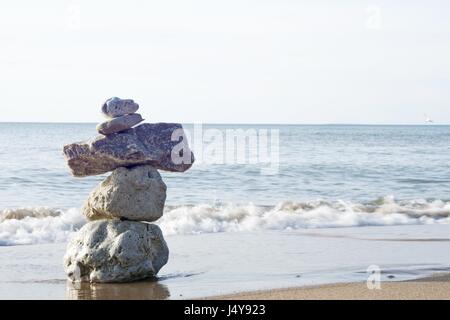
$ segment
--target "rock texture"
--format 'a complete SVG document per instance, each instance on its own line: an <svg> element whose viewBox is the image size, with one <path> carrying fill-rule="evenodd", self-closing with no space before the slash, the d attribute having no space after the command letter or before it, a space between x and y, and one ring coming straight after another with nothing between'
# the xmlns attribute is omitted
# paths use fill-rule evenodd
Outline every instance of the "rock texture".
<svg viewBox="0 0 450 320"><path fill-rule="evenodd" d="M101 109L103 115L109 118L113 118L118 117L129 114L135 113L139 109L139 105L131 99L121 99L117 97L114 97L107 100L103 105Z"/></svg>
<svg viewBox="0 0 450 320"><path fill-rule="evenodd" d="M118 168L91 193L83 209L83 213L90 220L119 218L123 218L129 220L153 222L162 217L166 196L166 186L157 170L150 166L138 166L131 168Z"/></svg>
<svg viewBox="0 0 450 320"><path fill-rule="evenodd" d="M123 132L106 136L100 136L89 142L83 142L70 144L65 146L63 151L73 175L79 177L102 174L113 170L119 167L124 167L138 165L150 165L158 169L175 172L183 172L189 169L192 165L194 161L194 156L189 148L188 143L183 133L182 125L173 123L163 123L149 124L145 123L136 127Z"/></svg>
<svg viewBox="0 0 450 320"><path fill-rule="evenodd" d="M167 263L169 251L166 243L158 226L146 223L115 220L102 220L87 223L69 244L64 259L64 267L69 279L73 281L106 282L121 282L134 281L153 277Z"/></svg>
<svg viewBox="0 0 450 320"><path fill-rule="evenodd" d="M102 134L105 135L116 133L129 129L138 124L144 120L140 114L134 113L135 114L124 115L102 123L97 126L97 131Z"/></svg>

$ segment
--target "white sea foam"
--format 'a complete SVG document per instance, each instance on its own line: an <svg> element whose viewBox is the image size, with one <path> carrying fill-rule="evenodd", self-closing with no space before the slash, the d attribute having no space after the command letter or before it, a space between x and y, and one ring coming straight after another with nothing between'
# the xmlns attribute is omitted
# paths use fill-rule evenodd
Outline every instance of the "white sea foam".
<svg viewBox="0 0 450 320"><path fill-rule="evenodd" d="M214 206L206 204L191 206L177 206L167 207L163 216L157 223L166 235L250 231L273 230L291 230L309 228L328 228L366 226L402 225L423 224L435 224L450 223L450 201L434 200L395 201L393 197L386 197L373 202L361 204L343 201L329 202L319 200L308 202L282 202L275 206L235 205ZM37 209L27 209L5 210L0 213L0 245L12 245L57 242L64 242L87 221L78 209L71 209L66 211L54 210L46 208Z"/></svg>
<svg viewBox="0 0 450 320"><path fill-rule="evenodd" d="M83 215L76 209L71 209L64 211L45 208L22 208L18 209L11 209L3 210L0 214L0 246L11 245L18 245L43 243L64 242L73 234L73 232L83 226L86 221Z"/></svg>
<svg viewBox="0 0 450 320"><path fill-rule="evenodd" d="M230 205L222 207L218 207L207 205L177 207L169 209L158 223L166 234L190 234L220 232L254 231L267 230L291 230L307 228L322 228L395 225L450 223L450 203L439 200L432 201L420 200L400 202L396 202L393 197L386 197L372 203L364 204L340 201L334 202L317 201L297 203L293 202L284 202L272 207L263 207L250 204L245 206L236 206Z"/></svg>

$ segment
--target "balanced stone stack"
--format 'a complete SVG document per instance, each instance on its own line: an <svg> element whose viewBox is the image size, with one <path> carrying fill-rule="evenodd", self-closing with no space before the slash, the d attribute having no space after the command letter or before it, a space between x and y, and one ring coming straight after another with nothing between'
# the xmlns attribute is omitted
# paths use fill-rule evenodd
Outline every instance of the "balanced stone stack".
<svg viewBox="0 0 450 320"><path fill-rule="evenodd" d="M91 193L82 210L89 221L75 236L69 244L64 259L65 272L71 281L106 282L128 282L153 277L167 263L169 251L160 229L156 224L150 224L163 216L167 188L157 169L175 172L184 172L192 166L195 158L189 147L181 125L173 123L142 124L136 127L144 119L136 112L140 106L132 100L124 100L117 98L110 98L102 107L102 112L109 120L96 126L101 135L90 141L70 144L65 146L63 151L73 175L77 177L96 175L112 171L110 175Z"/></svg>

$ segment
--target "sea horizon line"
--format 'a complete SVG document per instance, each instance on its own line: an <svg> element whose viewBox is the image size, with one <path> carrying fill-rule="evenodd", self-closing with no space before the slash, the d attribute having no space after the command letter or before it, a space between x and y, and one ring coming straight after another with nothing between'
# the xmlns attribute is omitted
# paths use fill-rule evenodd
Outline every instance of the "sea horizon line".
<svg viewBox="0 0 450 320"><path fill-rule="evenodd" d="M253 125L284 126L449 126L450 123L383 123L272 123L256 122L252 123L242 122L225 122L221 123L217 122L180 122L181 124L188 125L198 124L207 125L238 125L249 126ZM87 122L47 121L0 121L0 124L64 124L97 125L99 122ZM156 123L165 122L167 121L159 121L155 122L149 122L152 123Z"/></svg>

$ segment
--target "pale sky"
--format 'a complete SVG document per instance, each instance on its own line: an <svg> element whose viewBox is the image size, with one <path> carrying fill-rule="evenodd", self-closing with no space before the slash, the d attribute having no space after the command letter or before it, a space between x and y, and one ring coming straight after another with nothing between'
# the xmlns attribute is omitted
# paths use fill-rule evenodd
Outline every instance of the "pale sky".
<svg viewBox="0 0 450 320"><path fill-rule="evenodd" d="M450 3L445 0L410 1L318 0L305 1L297 0L163 0L92 1L82 0L0 0L0 84L1 92L0 121L67 122L98 122L103 120L99 113L102 102L112 96L135 99L141 106L140 111L147 121L225 123L424 123L424 112L438 123L450 123Z"/></svg>

